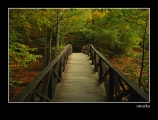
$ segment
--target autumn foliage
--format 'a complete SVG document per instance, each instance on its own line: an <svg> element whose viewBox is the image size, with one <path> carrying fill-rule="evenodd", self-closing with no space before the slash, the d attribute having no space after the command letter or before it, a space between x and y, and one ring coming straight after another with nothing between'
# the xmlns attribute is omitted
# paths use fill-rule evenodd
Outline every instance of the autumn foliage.
<svg viewBox="0 0 158 120"><path fill-rule="evenodd" d="M74 46L76 46L79 50L81 45L90 43L94 45L104 56L111 60L117 56L120 60L125 58L127 56L133 59L136 59L141 64L143 60L145 64L142 66L145 77L141 78L142 83L142 87L146 88L145 87L148 80L149 83L149 74L146 73L149 72L149 52L149 22L150 9L106 9L107 8L93 9L62 8L60 9L9 9L8 12L9 16L8 20L9 26L9 67L9 80L8 80L10 87L10 99L16 96L24 87L21 87L16 89L12 86L27 85L33 78L39 74L40 70L53 60L62 50L66 44L70 43ZM138 83L140 66L136 74L138 74L136 78ZM140 54L137 55L138 50ZM37 68L37 71L34 69ZM133 52L131 55L131 51Z"/></svg>

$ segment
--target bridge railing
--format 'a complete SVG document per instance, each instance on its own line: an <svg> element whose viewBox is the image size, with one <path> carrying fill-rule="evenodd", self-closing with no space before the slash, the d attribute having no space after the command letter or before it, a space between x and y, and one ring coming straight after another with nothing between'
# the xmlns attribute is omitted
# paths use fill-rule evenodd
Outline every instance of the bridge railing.
<svg viewBox="0 0 158 120"><path fill-rule="evenodd" d="M56 86L59 81L61 81L62 76L62 72L64 71L66 63L67 63L68 57L72 52L72 45L70 44L68 44L62 52L47 66L46 66L34 80L24 88L24 90L11 102L53 102L55 91Z"/></svg>
<svg viewBox="0 0 158 120"><path fill-rule="evenodd" d="M132 102L149 102L149 95L144 92L132 81L121 72L113 65L99 52L94 48L92 44L88 44L83 46L81 51L89 56L92 61L92 63L94 66L95 73L96 72L98 72L98 78L100 83L104 81L105 85L107 101L112 102L125 102L123 101Z"/></svg>

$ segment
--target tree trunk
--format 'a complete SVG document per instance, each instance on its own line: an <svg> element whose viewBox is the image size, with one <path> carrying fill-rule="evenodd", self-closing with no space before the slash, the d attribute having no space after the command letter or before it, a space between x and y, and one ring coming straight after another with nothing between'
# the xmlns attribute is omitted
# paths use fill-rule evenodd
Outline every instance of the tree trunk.
<svg viewBox="0 0 158 120"><path fill-rule="evenodd" d="M142 75L144 64L144 54L145 48L144 44L145 40L146 30L145 28L145 31L143 39L143 43L142 48L143 46L142 57L141 68L140 72L139 83L139 88L141 85L141 81Z"/></svg>
<svg viewBox="0 0 158 120"><path fill-rule="evenodd" d="M45 45L44 56L44 66L45 68L48 64L48 56L47 43L48 43L47 40L47 24L46 27L46 36L44 37L46 37L45 41Z"/></svg>
<svg viewBox="0 0 158 120"><path fill-rule="evenodd" d="M142 58L141 67L139 81L139 88L141 86L141 82L142 74L144 65L144 61L145 47L145 42L146 30L148 23L148 19L147 17L146 26L144 27L142 26L144 30L144 33L142 46L143 50L142 51Z"/></svg>
<svg viewBox="0 0 158 120"><path fill-rule="evenodd" d="M50 27L51 27L50 29L51 29L50 35L49 48L49 64L51 62L52 54L52 47L51 43L52 45L52 23Z"/></svg>
<svg viewBox="0 0 158 120"><path fill-rule="evenodd" d="M57 22L56 35L56 54L58 54L59 44L59 40L60 34L59 36L60 32L60 15L58 14L60 14L58 10L57 12Z"/></svg>

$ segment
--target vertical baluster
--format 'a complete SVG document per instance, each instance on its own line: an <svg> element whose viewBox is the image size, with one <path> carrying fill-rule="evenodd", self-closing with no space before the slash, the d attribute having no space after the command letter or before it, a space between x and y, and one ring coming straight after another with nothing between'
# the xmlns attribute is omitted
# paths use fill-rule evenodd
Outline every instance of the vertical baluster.
<svg viewBox="0 0 158 120"><path fill-rule="evenodd" d="M90 45L90 60L92 60L92 49Z"/></svg>
<svg viewBox="0 0 158 120"><path fill-rule="evenodd" d="M85 46L82 47L82 52L85 53Z"/></svg>
<svg viewBox="0 0 158 120"><path fill-rule="evenodd" d="M137 93L133 91L131 87L129 88L130 90L129 102L143 102L144 101L141 96L137 94Z"/></svg>
<svg viewBox="0 0 158 120"><path fill-rule="evenodd" d="M114 89L114 83L112 75L113 77L113 72L114 71L110 70L109 79L109 86L107 100L110 101L108 102L113 101L113 97Z"/></svg>
<svg viewBox="0 0 158 120"><path fill-rule="evenodd" d="M94 61L94 69L96 73L98 71L97 67L99 66L97 66L98 62L98 56L95 51L94 55L94 59L93 57Z"/></svg>
<svg viewBox="0 0 158 120"><path fill-rule="evenodd" d="M55 91L57 83L57 78L56 73L52 70L51 69L50 82L49 80L48 91L48 97L53 100L54 100Z"/></svg>
<svg viewBox="0 0 158 120"><path fill-rule="evenodd" d="M87 45L85 45L85 54L87 54Z"/></svg>
<svg viewBox="0 0 158 120"><path fill-rule="evenodd" d="M60 62L60 58L55 65L54 68L54 69L57 74L57 75L54 76L59 76L59 70ZM61 80L57 79L58 82L61 82L59 81Z"/></svg>
<svg viewBox="0 0 158 120"><path fill-rule="evenodd" d="M32 98L32 93L34 92L32 92L22 101L25 102L29 102L33 100L31 100Z"/></svg>
<svg viewBox="0 0 158 120"><path fill-rule="evenodd" d="M82 51L83 49L83 53L85 53L85 46L83 46Z"/></svg>
<svg viewBox="0 0 158 120"><path fill-rule="evenodd" d="M99 58L98 65L98 76L99 82L100 84L103 80L102 79L103 70L102 69L102 60L103 59Z"/></svg>
<svg viewBox="0 0 158 120"><path fill-rule="evenodd" d="M63 73L65 69L64 60L64 55L62 55L61 60L61 67Z"/></svg>
<svg viewBox="0 0 158 120"><path fill-rule="evenodd" d="M56 77L54 72L53 72L52 76L53 80L52 78L52 100L54 101L55 92L57 84L57 77ZM53 77L53 76L54 76L55 77Z"/></svg>
<svg viewBox="0 0 158 120"><path fill-rule="evenodd" d="M67 52L65 52L64 55L64 60L66 66L67 63Z"/></svg>
<svg viewBox="0 0 158 120"><path fill-rule="evenodd" d="M109 92L109 81L107 77L108 74L107 72L108 72L108 68L106 68L105 63L101 58L101 61L100 60L101 68L100 68L102 72L102 74L101 74L102 76L100 76L101 77L99 82L101 83L101 82L104 82L104 86L105 86L105 92L107 92L105 93L107 97ZM106 76L103 77L103 75L107 74ZM110 69L109 69L110 70ZM103 74L103 75L102 74Z"/></svg>
<svg viewBox="0 0 158 120"><path fill-rule="evenodd" d="M51 73L50 75L51 72L49 71L44 78L43 87L41 92L45 95L47 95L49 82L50 81L50 77ZM47 100L45 98L41 98L40 100L41 102L45 102Z"/></svg>
<svg viewBox="0 0 158 120"><path fill-rule="evenodd" d="M49 71L52 72L50 74L50 78L48 86L48 97L51 99L53 99L53 81L54 75L53 74L53 70Z"/></svg>
<svg viewBox="0 0 158 120"><path fill-rule="evenodd" d="M112 75L114 83L115 92L115 96L117 96L121 93L120 88L119 78L117 74L114 72L113 71L113 75ZM123 100L121 99L117 101L119 101L119 102Z"/></svg>
<svg viewBox="0 0 158 120"><path fill-rule="evenodd" d="M92 48L92 65L94 65L94 50Z"/></svg>
<svg viewBox="0 0 158 120"><path fill-rule="evenodd" d="M36 101L35 97L35 93L33 89L32 91L31 94L32 92L31 97L29 102L35 102Z"/></svg>
<svg viewBox="0 0 158 120"><path fill-rule="evenodd" d="M72 45L71 44L70 47L70 55L73 51Z"/></svg>
<svg viewBox="0 0 158 120"><path fill-rule="evenodd" d="M88 57L90 55L89 52L89 48L90 50L89 45L87 45L87 53Z"/></svg>

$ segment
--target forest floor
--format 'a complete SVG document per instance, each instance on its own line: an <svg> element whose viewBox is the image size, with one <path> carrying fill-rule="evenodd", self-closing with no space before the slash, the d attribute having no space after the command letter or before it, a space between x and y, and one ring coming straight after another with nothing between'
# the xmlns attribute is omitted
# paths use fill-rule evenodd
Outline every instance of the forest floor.
<svg viewBox="0 0 158 120"><path fill-rule="evenodd" d="M11 78L15 80L20 82L20 84L15 87L9 87L9 102L11 102L25 87L39 74L43 67L43 59L40 59L36 62L34 62L29 65L28 68L27 68L23 70L16 70L11 74L10 75ZM110 62L126 75L130 78L133 79L135 79L137 80L136 83L138 82L138 77L140 73L140 63L138 63L132 59L132 58L128 56L122 56L124 57L117 56L119 57L114 57L109 60ZM133 73L135 74L135 78L133 78L133 74L132 77L129 73L129 71L132 71L130 70L134 70ZM145 82L144 84L146 84ZM126 69L127 68L129 69Z"/></svg>
<svg viewBox="0 0 158 120"><path fill-rule="evenodd" d="M17 84L16 87L9 87L9 102L11 102L25 87L40 73L44 65L43 66L44 61L43 63L43 58L40 58L42 59L38 59L36 62L32 62L32 63L28 65L28 67L22 70L21 69L15 70L10 74L10 76L12 79L18 81L16 82L20 82L20 84Z"/></svg>

